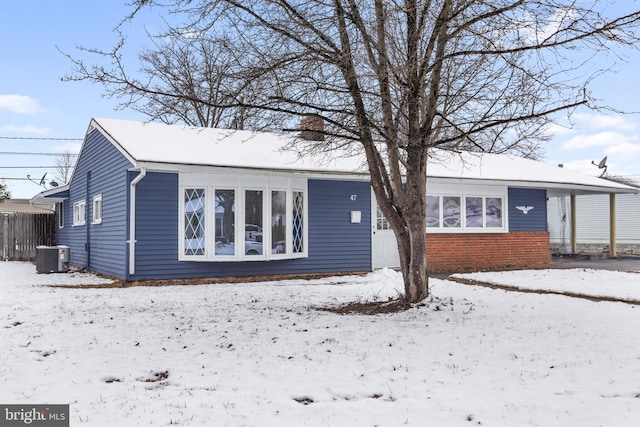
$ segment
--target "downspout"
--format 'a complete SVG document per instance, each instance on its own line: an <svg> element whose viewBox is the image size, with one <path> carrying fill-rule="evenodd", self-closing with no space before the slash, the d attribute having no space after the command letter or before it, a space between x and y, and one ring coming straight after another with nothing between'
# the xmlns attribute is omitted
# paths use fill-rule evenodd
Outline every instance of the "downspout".
<svg viewBox="0 0 640 427"><path fill-rule="evenodd" d="M91 177L91 171L86 172L86 184L85 219L86 235L85 239L86 263L86 268L90 270L91 262L91 223L89 220L90 216L88 215L93 212L93 205L90 199Z"/></svg>
<svg viewBox="0 0 640 427"><path fill-rule="evenodd" d="M129 270L128 275L132 277L135 273L135 247L137 242L136 237L136 186L146 175L146 168L141 168L140 173L130 182L130 200L129 239L127 242L129 245Z"/></svg>

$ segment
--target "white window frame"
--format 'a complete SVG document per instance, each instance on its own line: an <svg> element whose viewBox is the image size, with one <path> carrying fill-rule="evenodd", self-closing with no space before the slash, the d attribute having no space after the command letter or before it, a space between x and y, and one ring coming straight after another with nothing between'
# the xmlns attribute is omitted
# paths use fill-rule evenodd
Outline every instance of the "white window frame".
<svg viewBox="0 0 640 427"><path fill-rule="evenodd" d="M447 184L432 184L427 186L427 196L434 196L439 197L439 214L440 216L439 227L427 227L425 232L429 234L446 233L465 233L469 234L478 233L506 233L509 231L508 210L508 191L507 187L488 185L468 185L464 187ZM460 227L444 227L443 220L443 197L456 197L460 199ZM467 227L466 220L466 198L482 198L483 212L482 227ZM486 227L486 200L491 198L500 198L502 201L502 223L501 227Z"/></svg>
<svg viewBox="0 0 640 427"><path fill-rule="evenodd" d="M82 226L86 225L86 200L83 199L73 203L73 226Z"/></svg>
<svg viewBox="0 0 640 427"><path fill-rule="evenodd" d="M93 197L92 210L92 224L101 224L103 219L103 198L102 193Z"/></svg>
<svg viewBox="0 0 640 427"><path fill-rule="evenodd" d="M60 202L57 204L58 208L58 227L59 229L63 229L65 224L65 220L64 215L65 211L64 206L64 202Z"/></svg>
<svg viewBox="0 0 640 427"><path fill-rule="evenodd" d="M261 261L304 258L308 257L308 192L307 179L274 173L268 174L253 174L240 172L234 173L179 173L179 189L178 260L184 261L223 262L252 261ZM203 255L185 255L185 189L203 188L209 197L205 199L205 237L206 247ZM215 238L216 216L215 195L217 190L235 190L235 201L234 254L224 255L215 253ZM262 191L262 254L247 255L247 247L256 244L247 239L245 232L245 223L246 191ZM272 253L271 191L286 191L286 217L285 221L286 249L284 253ZM293 192L301 192L303 196L302 237L303 251L293 253Z"/></svg>

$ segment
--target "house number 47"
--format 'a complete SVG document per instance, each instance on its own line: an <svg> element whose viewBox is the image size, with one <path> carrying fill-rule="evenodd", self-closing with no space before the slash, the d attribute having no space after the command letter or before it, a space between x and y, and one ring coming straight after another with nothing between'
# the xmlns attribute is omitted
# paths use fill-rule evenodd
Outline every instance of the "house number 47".
<svg viewBox="0 0 640 427"><path fill-rule="evenodd" d="M356 194L352 194L351 196L350 194L350 199L351 201L355 201L357 200L357 196Z"/></svg>

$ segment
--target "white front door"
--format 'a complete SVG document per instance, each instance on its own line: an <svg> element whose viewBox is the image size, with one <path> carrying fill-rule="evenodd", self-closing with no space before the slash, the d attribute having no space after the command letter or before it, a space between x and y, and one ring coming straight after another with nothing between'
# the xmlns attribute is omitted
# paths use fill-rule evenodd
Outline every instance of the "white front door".
<svg viewBox="0 0 640 427"><path fill-rule="evenodd" d="M372 192L372 234L372 263L373 269L388 268L400 268L400 263L396 240L395 236L388 222L384 217L376 202L375 197Z"/></svg>

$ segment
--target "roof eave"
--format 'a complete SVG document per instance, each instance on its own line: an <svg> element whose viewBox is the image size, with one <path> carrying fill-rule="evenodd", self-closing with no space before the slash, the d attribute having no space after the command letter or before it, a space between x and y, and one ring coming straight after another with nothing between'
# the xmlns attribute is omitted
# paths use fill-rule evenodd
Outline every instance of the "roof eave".
<svg viewBox="0 0 640 427"><path fill-rule="evenodd" d="M61 202L68 199L69 184L61 186L40 192L30 199L30 203L36 205L49 205Z"/></svg>
<svg viewBox="0 0 640 427"><path fill-rule="evenodd" d="M449 182L456 182L460 183L467 182L490 185L501 185L511 187L547 189L551 196L575 195L616 194L636 194L640 192L640 189L630 186L622 184L616 184L612 186L603 185L601 186L567 182L565 183L542 181L498 180L500 179L487 179L456 177L428 176L428 181Z"/></svg>

